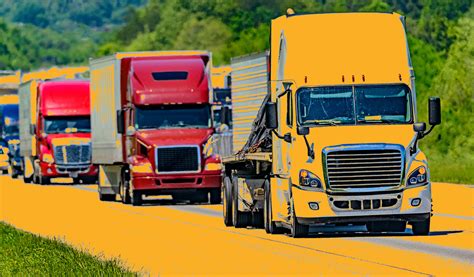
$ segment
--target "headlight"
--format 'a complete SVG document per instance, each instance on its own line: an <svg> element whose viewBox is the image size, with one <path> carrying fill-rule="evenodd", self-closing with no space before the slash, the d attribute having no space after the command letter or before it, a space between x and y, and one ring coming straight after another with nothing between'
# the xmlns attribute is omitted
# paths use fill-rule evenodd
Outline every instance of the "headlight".
<svg viewBox="0 0 474 277"><path fill-rule="evenodd" d="M309 171L305 170L301 170L300 173L299 178L299 182L300 186L312 188L317 189L322 189L322 184L319 178L314 174Z"/></svg>
<svg viewBox="0 0 474 277"><path fill-rule="evenodd" d="M54 159L52 155L50 154L43 154L43 158L42 160L47 163L54 163Z"/></svg>
<svg viewBox="0 0 474 277"><path fill-rule="evenodd" d="M205 166L205 170L208 171L215 171L220 170L218 171L222 170L222 166L221 163L207 163Z"/></svg>
<svg viewBox="0 0 474 277"><path fill-rule="evenodd" d="M420 166L411 173L407 181L407 184L410 185L416 185L423 184L427 183L427 172L426 167L422 166Z"/></svg>
<svg viewBox="0 0 474 277"><path fill-rule="evenodd" d="M147 174L148 173L153 173L153 171L152 167L150 163L146 163L148 164L144 164L133 166L131 167L131 171L135 173Z"/></svg>

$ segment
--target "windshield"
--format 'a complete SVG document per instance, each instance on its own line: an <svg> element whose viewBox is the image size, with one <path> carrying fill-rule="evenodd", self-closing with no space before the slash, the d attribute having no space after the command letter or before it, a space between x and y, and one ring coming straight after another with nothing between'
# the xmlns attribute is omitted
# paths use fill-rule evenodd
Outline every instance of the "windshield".
<svg viewBox="0 0 474 277"><path fill-rule="evenodd" d="M163 105L165 106L143 107L136 107L136 118L135 129L152 129L175 128L189 127L190 128L209 128L211 125L211 120L210 105Z"/></svg>
<svg viewBox="0 0 474 277"><path fill-rule="evenodd" d="M300 89L297 94L298 121L300 125L326 125L353 124L388 123L395 124L412 123L411 97L409 88L405 85L366 85L364 86L347 86L327 87L305 88Z"/></svg>
<svg viewBox="0 0 474 277"><path fill-rule="evenodd" d="M46 117L44 120L44 129L45 133L50 134L73 133L90 133L91 129L90 120L90 116L78 116L72 117Z"/></svg>
<svg viewBox="0 0 474 277"><path fill-rule="evenodd" d="M6 136L18 136L19 134L19 132L18 125L8 125L10 126L5 126L4 133L2 133Z"/></svg>

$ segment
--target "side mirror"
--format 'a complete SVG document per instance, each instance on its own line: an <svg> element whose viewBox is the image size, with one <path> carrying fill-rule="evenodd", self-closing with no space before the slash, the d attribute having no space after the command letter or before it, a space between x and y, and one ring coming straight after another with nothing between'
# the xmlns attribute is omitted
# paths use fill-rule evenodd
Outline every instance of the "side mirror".
<svg viewBox="0 0 474 277"><path fill-rule="evenodd" d="M123 110L119 110L118 112L117 110L117 132L120 134L124 134L124 112Z"/></svg>
<svg viewBox="0 0 474 277"><path fill-rule="evenodd" d="M426 123L422 122L418 123L415 123L413 126L414 131L418 133L424 133L426 130Z"/></svg>
<svg viewBox="0 0 474 277"><path fill-rule="evenodd" d="M136 128L133 126L128 126L127 128L126 135L129 136L134 136L136 132Z"/></svg>
<svg viewBox="0 0 474 277"><path fill-rule="evenodd" d="M35 135L36 133L36 125L35 124L31 124L30 127L30 133L31 135Z"/></svg>
<svg viewBox="0 0 474 277"><path fill-rule="evenodd" d="M277 106L275 102L268 102L267 104L266 102L265 111L266 116L265 119L265 127L268 129L274 130L274 129L278 128L278 127Z"/></svg>
<svg viewBox="0 0 474 277"><path fill-rule="evenodd" d="M310 132L310 131L309 127L302 126L298 126L297 129L297 133L298 135L302 135L304 136L309 134Z"/></svg>
<svg viewBox="0 0 474 277"><path fill-rule="evenodd" d="M223 107L220 112L221 112L221 124L231 125L230 124L230 111L229 107Z"/></svg>
<svg viewBox="0 0 474 277"><path fill-rule="evenodd" d="M438 97L430 97L429 102L429 124L435 126L440 124L441 122L441 111L440 98Z"/></svg>

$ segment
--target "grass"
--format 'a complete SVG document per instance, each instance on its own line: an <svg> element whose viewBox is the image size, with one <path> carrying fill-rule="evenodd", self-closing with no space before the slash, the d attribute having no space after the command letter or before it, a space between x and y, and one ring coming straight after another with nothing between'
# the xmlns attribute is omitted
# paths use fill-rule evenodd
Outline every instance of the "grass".
<svg viewBox="0 0 474 277"><path fill-rule="evenodd" d="M447 158L443 160L436 159L432 159L428 158L431 176L431 180L437 182L444 182L464 184L474 184L474 163L471 159L459 160L454 161L452 158Z"/></svg>
<svg viewBox="0 0 474 277"><path fill-rule="evenodd" d="M18 275L19 276L56 275L68 276L72 275L76 276L80 275L93 276L99 275L104 276L138 276L138 274L133 272L128 269L118 260L106 260L100 257L91 255L84 251L78 250L56 239L48 239L29 233L18 230L7 224L0 222L0 276Z"/></svg>

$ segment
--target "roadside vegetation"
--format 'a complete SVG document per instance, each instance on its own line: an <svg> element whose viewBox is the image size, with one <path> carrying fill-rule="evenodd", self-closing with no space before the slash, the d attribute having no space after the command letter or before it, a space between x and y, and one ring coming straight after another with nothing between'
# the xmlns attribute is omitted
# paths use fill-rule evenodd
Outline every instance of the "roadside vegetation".
<svg viewBox="0 0 474 277"><path fill-rule="evenodd" d="M317 12L317 13L358 11L389 12L394 11L406 16L411 55L416 75L416 86L419 121L427 121L427 102L429 96L441 96L444 122L421 142L421 147L427 154L430 161L433 180L474 184L474 138L473 133L474 77L474 5L472 0L323 0L162 0L52 1L44 1L44 5L33 0L5 0L0 9L0 42L0 69L28 69L55 64L87 63L89 56L102 56L118 51L160 50L173 49L207 49L213 52L214 64L219 65L229 63L231 57L269 49L268 33L271 19L283 14L289 6L299 13ZM42 13L32 13L35 17L25 16L25 9L18 8L17 1L30 9L48 9L46 18L41 17Z"/></svg>
<svg viewBox="0 0 474 277"><path fill-rule="evenodd" d="M123 266L119 260L105 260L100 257L90 255L83 251L76 250L60 241L40 237L26 232L20 231L4 223L0 222L0 276L93 276L97 275L108 276L138 276L138 274L131 271Z"/></svg>

